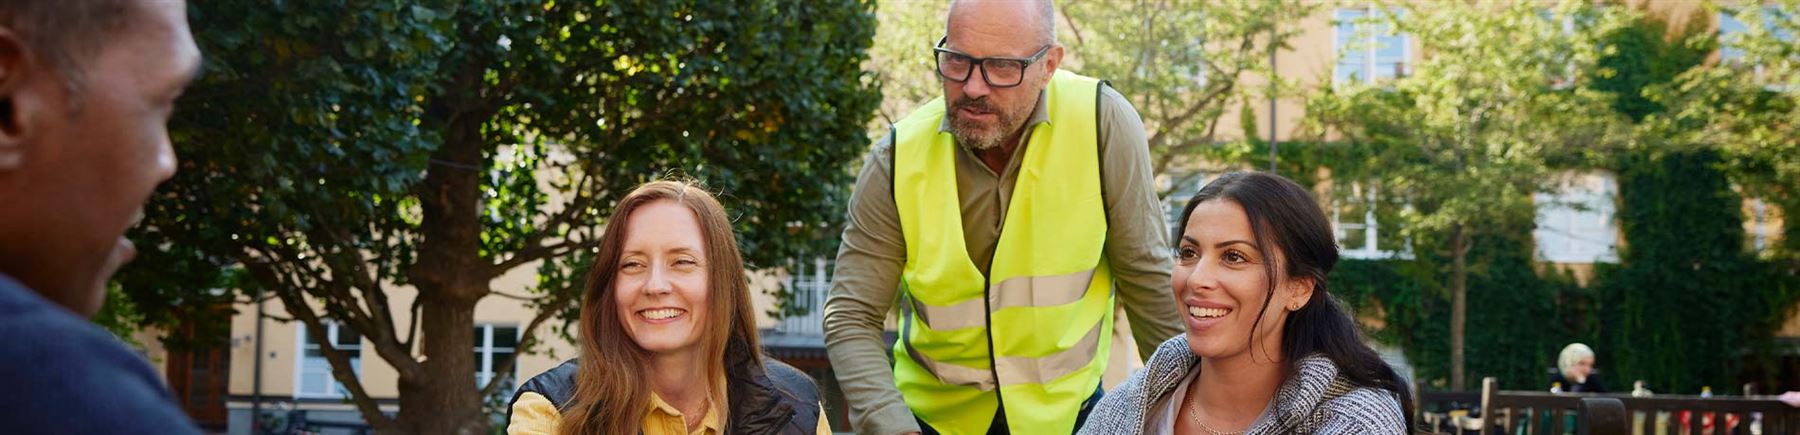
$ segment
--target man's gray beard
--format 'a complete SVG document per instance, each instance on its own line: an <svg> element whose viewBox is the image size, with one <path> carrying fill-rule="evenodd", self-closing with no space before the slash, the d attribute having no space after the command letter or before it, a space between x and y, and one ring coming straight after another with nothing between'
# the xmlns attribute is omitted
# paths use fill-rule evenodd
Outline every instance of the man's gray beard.
<svg viewBox="0 0 1800 435"><path fill-rule="evenodd" d="M1003 139L998 135L981 135L966 131L953 125L951 131L953 137L958 144L968 149L976 151L982 151L999 147Z"/></svg>
<svg viewBox="0 0 1800 435"><path fill-rule="evenodd" d="M1003 112L995 112L999 114L998 119L1000 125L1011 125L1011 128L1002 128L997 132L990 134L985 134L969 126L961 125L961 121L955 117L950 119L950 132L957 143L965 148L976 151L983 151L1000 147L1008 135L1018 130L1019 124L1023 124L1022 119L1016 119ZM956 116L953 113L946 116Z"/></svg>

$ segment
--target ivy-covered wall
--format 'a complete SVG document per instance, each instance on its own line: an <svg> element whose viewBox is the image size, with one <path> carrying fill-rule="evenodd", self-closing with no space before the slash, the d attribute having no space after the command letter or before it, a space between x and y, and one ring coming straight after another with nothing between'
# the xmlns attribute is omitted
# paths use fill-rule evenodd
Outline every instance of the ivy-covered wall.
<svg viewBox="0 0 1800 435"><path fill-rule="evenodd" d="M1745 363L1766 365L1771 359L1770 337L1795 301L1796 278L1784 272L1780 258L1758 259L1749 249L1744 229L1743 199L1733 187L1723 158L1716 152L1685 143L1675 143L1659 135L1643 134L1637 147L1614 155L1609 163L1618 176L1620 197L1617 219L1626 242L1621 249L1621 264L1599 268L1595 285L1601 321L1596 332L1604 346L1598 367L1617 375L1620 387L1629 387L1629 380L1642 379L1651 390L1692 394L1709 385L1721 392L1736 392L1740 382L1759 382L1768 390L1776 380L1768 370L1758 376L1744 371ZM1636 122L1670 110L1645 95L1645 89L1672 82L1683 72L1700 65L1719 45L1704 21L1691 22L1684 28L1671 28L1663 18L1651 14L1609 36L1616 49L1600 63L1604 72L1589 78L1590 88L1614 95L1614 109Z"/></svg>
<svg viewBox="0 0 1800 435"><path fill-rule="evenodd" d="M1654 391L1693 394L1706 384L1722 392L1735 392L1742 382L1757 382L1764 391L1800 388L1783 377L1771 338L1800 298L1800 281L1783 259L1757 259L1746 247L1740 199L1718 167L1718 156L1706 150L1622 158L1615 166L1620 188L1618 222L1625 238L1620 264L1600 264L1587 288L1557 268L1534 261L1530 226L1502 232L1513 236L1480 239L1471 259L1467 350L1470 379L1494 376L1508 389L1544 389L1560 348L1571 342L1583 342L1596 349L1603 378L1614 391L1628 390L1634 380L1645 380ZM1402 347L1426 387L1445 388L1449 373L1449 296L1446 287L1449 260L1441 253L1417 248L1436 244L1417 239L1412 260L1343 260L1327 281L1331 292L1344 299L1362 319L1373 339Z"/></svg>
<svg viewBox="0 0 1800 435"><path fill-rule="evenodd" d="M1584 342L1597 349L1599 369L1613 390L1628 390L1634 380L1645 380L1652 390L1692 394L1705 384L1732 393L1740 382L1758 382L1767 391L1800 387L1778 384L1782 366L1770 339L1800 297L1800 278L1789 248L1760 260L1746 246L1740 196L1734 192L1717 153L1646 137L1638 147L1586 162L1554 162L1571 168L1613 171L1620 186L1617 220L1624 238L1619 265L1598 265L1594 281L1585 289L1551 267L1533 264L1530 226L1498 233L1517 235L1478 240L1469 292L1468 369L1472 379L1494 375L1508 389L1541 389L1561 347L1570 342ZM1380 316L1383 327L1370 333L1380 341L1402 346L1425 384L1439 387L1448 376L1448 296L1445 288L1448 259L1438 252L1417 249L1414 260L1345 260L1329 280L1333 290L1364 316ZM1614 109L1636 122L1666 109L1642 95L1645 88L1667 82L1685 70L1700 64L1717 42L1689 42L1687 36L1708 30L1701 26L1673 30L1660 17L1646 16L1609 37L1618 49L1601 63L1607 74L1590 77L1590 88L1615 95ZM1288 144L1281 154L1283 170L1312 176L1312 167L1356 160L1356 156L1334 155L1330 146ZM1787 246L1795 246L1795 225L1787 225ZM1414 240L1414 247L1440 246L1427 240Z"/></svg>
<svg viewBox="0 0 1800 435"><path fill-rule="evenodd" d="M1708 385L1722 391L1736 391L1740 376L1744 361L1756 355L1793 303L1791 280L1773 274L1773 264L1755 259L1747 249L1741 209L1742 198L1734 192L1719 166L1721 159L1715 152L1701 150L1625 157L1620 165L1621 227L1627 241L1619 265L1601 270L1596 283L1603 321L1599 331L1612 353L1598 364L1603 368L1646 381L1652 390L1693 394Z"/></svg>
<svg viewBox="0 0 1800 435"><path fill-rule="evenodd" d="M1771 256L1753 256L1746 245L1740 201L1717 154L1647 136L1634 149L1597 151L1588 160L1549 162L1569 170L1604 170L1615 174L1619 187L1616 221L1624 237L1620 264L1597 265L1593 280L1585 287L1552 266L1535 262L1531 223L1525 223L1476 241L1470 260L1467 368L1471 380L1493 376L1507 389L1548 389L1547 371L1555 367L1557 354L1569 342L1583 342L1595 348L1602 377L1616 391L1630 390L1633 380L1645 380L1653 391L1692 394L1705 384L1722 393L1735 392L1740 382L1758 382L1765 391L1800 388L1800 375L1782 375L1783 366L1771 339L1800 297L1800 210L1787 210L1785 246ZM1372 339L1402 348L1426 388L1446 388L1449 375L1449 259L1429 234L1409 234L1412 259L1341 261L1328 280L1329 290L1350 305ZM1614 110L1637 122L1666 109L1642 93L1703 62L1717 42L1688 39L1697 32L1708 32L1703 23L1672 31L1661 17L1645 16L1608 37L1617 49L1601 63L1603 73L1585 78L1590 89L1614 95ZM1366 157L1321 141L1286 141L1278 149L1277 172L1308 186L1348 183ZM1255 138L1219 147L1209 158L1267 169L1268 144ZM1392 213L1401 206L1384 197L1377 216Z"/></svg>
<svg viewBox="0 0 1800 435"><path fill-rule="evenodd" d="M1541 275L1531 261L1530 227L1516 232L1524 238L1492 237L1477 242L1480 251L1472 252L1467 333L1467 369L1472 379L1495 376L1506 389L1547 389L1546 370L1555 366L1556 353L1569 341L1592 341L1590 322L1590 292L1576 285L1572 277L1548 269ZM1360 316L1383 315L1381 329L1368 331L1377 340L1402 347L1416 371L1417 378L1429 388L1446 388L1449 375L1449 296L1446 287L1449 261L1438 253L1423 253L1410 260L1344 260L1328 280L1331 291L1346 300Z"/></svg>

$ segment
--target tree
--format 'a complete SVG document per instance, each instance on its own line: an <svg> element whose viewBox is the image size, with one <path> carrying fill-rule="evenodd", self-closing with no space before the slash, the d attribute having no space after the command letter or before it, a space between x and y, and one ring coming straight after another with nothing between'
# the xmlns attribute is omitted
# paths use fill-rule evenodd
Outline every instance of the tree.
<svg viewBox="0 0 1800 435"><path fill-rule="evenodd" d="M1711 12L1741 24L1732 30L1721 21L1718 32L1704 31L1677 40L1690 49L1719 52L1718 62L1684 70L1671 79L1645 87L1641 95L1662 110L1646 115L1637 127L1642 144L1632 154L1638 170L1626 172L1638 186L1621 185L1627 212L1625 263L1601 288L1619 309L1608 311L1607 333L1620 343L1647 344L1667 351L1617 358L1613 364L1657 385L1691 391L1703 385L1750 381L1760 371L1764 381L1774 380L1768 363L1770 338L1800 299L1800 227L1793 218L1800 215L1800 118L1800 65L1800 0L1782 0ZM1784 212L1786 233L1759 260L1747 247L1740 207L1743 197L1757 198Z"/></svg>
<svg viewBox="0 0 1800 435"><path fill-rule="evenodd" d="M1333 178L1371 183L1409 206L1397 214L1403 234L1419 243L1431 243L1449 259L1451 389L1463 389L1470 252L1490 231L1528 226L1536 214L1530 196L1552 187L1550 162L1605 149L1622 137L1621 124L1601 93L1570 84L1604 51L1599 38L1621 21L1623 12L1569 1L1557 6L1547 18L1529 1L1505 4L1450 2L1410 11L1391 6L1383 19L1400 32L1410 35L1425 56L1412 75L1373 85L1330 85L1309 102L1309 112L1326 133L1341 135L1344 155L1358 156L1333 167ZM1566 18L1580 23L1566 32L1559 23Z"/></svg>
<svg viewBox="0 0 1800 435"><path fill-rule="evenodd" d="M1244 146L1223 146L1227 141L1243 145L1257 133L1249 107L1277 96L1293 94L1293 79L1270 82L1272 50L1289 48L1289 42L1304 30L1298 23L1318 9L1318 4L1286 0L1230 0L1224 1L1146 0L1120 5L1102 1L1071 1L1063 8L1081 68L1108 80L1136 106L1146 126L1154 171L1162 175L1173 168L1224 164L1233 167L1246 159ZM1244 137L1223 137L1218 130L1233 112L1240 112ZM1175 181L1161 195L1166 196L1177 186L1194 183L1197 173Z"/></svg>
<svg viewBox="0 0 1800 435"><path fill-rule="evenodd" d="M202 298L222 283L275 298L312 334L322 335L327 321L353 328L399 375L399 413L391 418L379 411L342 352L325 342L322 351L356 408L379 433L486 433L482 404L513 368L508 362L488 385L475 385L472 329L475 304L496 294L489 281L516 268L537 268L539 284L524 296L541 312L525 326L521 347L530 347L544 322L576 313L582 272L612 204L635 184L671 172L686 172L722 193L750 267L767 267L820 249L840 215L853 161L864 146L863 126L878 100L860 68L874 28L869 2L557 1L410 2L329 0L196 3L189 8L194 33L207 56L207 75L191 89L170 129L182 159L179 173L148 205L146 223L133 234L146 260L123 278L140 309L160 301ZM418 290L410 307L390 303L388 292L404 286ZM410 323L395 320L400 310L411 311Z"/></svg>
<svg viewBox="0 0 1800 435"><path fill-rule="evenodd" d="M1723 53L1731 53L1733 58L1722 60L1717 67L1689 70L1670 84L1647 91L1652 100L1674 109L1645 121L1650 136L1668 137L1671 141L1717 149L1736 184L1749 195L1774 202L1791 220L1800 215L1800 108L1800 0L1779 0L1723 11L1742 24L1743 30L1720 41ZM1800 262L1800 225L1786 225L1784 254ZM1691 40L1690 44L1711 44L1712 34L1703 34Z"/></svg>
<svg viewBox="0 0 1800 435"><path fill-rule="evenodd" d="M943 35L949 1L887 1L880 4L877 11L879 25L874 43L869 52L870 59L866 68L871 76L877 79L883 96L878 115L868 127L872 135L886 135L891 124L900 120L921 104L942 95L932 50L934 43Z"/></svg>
<svg viewBox="0 0 1800 435"><path fill-rule="evenodd" d="M1777 281L1747 253L1741 210L1742 198L1730 187L1715 149L1679 150L1629 153L1620 169L1620 219L1626 243L1621 252L1621 265L1597 280L1603 311L1603 335L1615 354L1604 357L1614 373L1649 382L1653 389L1666 392L1697 392L1702 385L1735 385L1741 357L1751 339L1777 329L1780 319L1770 315L1787 307L1770 305L1763 298Z"/></svg>
<svg viewBox="0 0 1800 435"><path fill-rule="evenodd" d="M1316 4L1291 0L1142 0L1127 2L1076 0L1059 3L1059 42L1068 48L1064 68L1105 80L1132 102L1145 124L1155 173L1195 164L1234 162L1244 150L1219 144L1244 138L1221 136L1218 129L1234 110L1274 93L1291 91L1291 80L1268 84L1270 46L1284 47L1302 30L1297 23L1317 8ZM881 124L872 127L879 133L923 102L942 94L931 57L931 46L943 33L947 4L939 2L894 2L882 5L880 37L872 54L871 70L881 78L884 97ZM1194 180L1178 180L1175 186Z"/></svg>

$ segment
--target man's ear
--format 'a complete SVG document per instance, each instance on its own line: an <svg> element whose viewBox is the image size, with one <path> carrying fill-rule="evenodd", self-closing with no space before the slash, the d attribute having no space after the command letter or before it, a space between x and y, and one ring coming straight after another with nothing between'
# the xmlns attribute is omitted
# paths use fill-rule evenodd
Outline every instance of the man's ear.
<svg viewBox="0 0 1800 435"><path fill-rule="evenodd" d="M30 98L20 98L28 89L29 76L36 65L32 52L22 39L11 28L0 27L0 173L11 171L22 165L25 153L25 141L28 131L28 120L38 106L29 102Z"/></svg>
<svg viewBox="0 0 1800 435"><path fill-rule="evenodd" d="M1045 66L1046 76L1046 82L1060 67L1060 63L1064 55L1064 47L1060 44L1053 44L1046 54L1043 60Z"/></svg>
<svg viewBox="0 0 1800 435"><path fill-rule="evenodd" d="M1287 287L1290 297L1289 305L1283 308L1289 311L1295 311L1307 305L1314 296L1316 285L1315 279L1311 277L1299 277L1288 280Z"/></svg>

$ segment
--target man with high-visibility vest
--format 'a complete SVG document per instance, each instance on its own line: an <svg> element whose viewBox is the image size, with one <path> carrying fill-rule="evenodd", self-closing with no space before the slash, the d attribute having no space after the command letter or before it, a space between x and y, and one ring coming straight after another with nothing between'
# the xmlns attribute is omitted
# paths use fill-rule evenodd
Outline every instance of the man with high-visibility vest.
<svg viewBox="0 0 1800 435"><path fill-rule="evenodd" d="M1055 41L1055 11L1049 0L961 0L951 4L945 34L932 51L945 93L894 124L889 134L874 145L857 180L824 314L827 348L858 433L887 435L919 432L951 434L1018 433L1073 433L1101 393L1101 378L1108 361L1116 306L1122 305L1143 359L1161 342L1179 333L1179 315L1169 289L1170 258L1162 206L1157 198L1142 121L1126 99L1103 82L1058 69L1065 49ZM881 335L889 311L898 308L898 337L890 349Z"/></svg>

